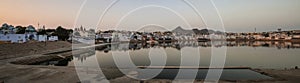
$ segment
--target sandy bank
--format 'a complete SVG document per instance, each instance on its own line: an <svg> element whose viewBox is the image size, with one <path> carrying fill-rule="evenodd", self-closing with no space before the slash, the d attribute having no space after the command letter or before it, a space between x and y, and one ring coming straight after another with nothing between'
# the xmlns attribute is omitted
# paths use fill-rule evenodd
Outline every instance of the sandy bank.
<svg viewBox="0 0 300 83"><path fill-rule="evenodd" d="M4 66L0 66L0 74L1 72L0 78L0 82L9 83L68 83L73 83L80 82L77 76L75 68L69 67L65 67L47 66L34 66L24 65L20 65L4 64Z"/></svg>
<svg viewBox="0 0 300 83"><path fill-rule="evenodd" d="M53 50L66 48L70 48L71 50L72 44L70 43L65 41L49 42L36 42L32 41L34 42L20 43L12 43L4 44L0 44L0 60L5 59L20 57L25 56L37 54L41 54L49 52Z"/></svg>
<svg viewBox="0 0 300 83"><path fill-rule="evenodd" d="M299 83L300 81L300 69L287 69L283 70L273 69L258 69L259 72L266 75L270 76L276 79L276 80L278 80L273 82L286 83Z"/></svg>

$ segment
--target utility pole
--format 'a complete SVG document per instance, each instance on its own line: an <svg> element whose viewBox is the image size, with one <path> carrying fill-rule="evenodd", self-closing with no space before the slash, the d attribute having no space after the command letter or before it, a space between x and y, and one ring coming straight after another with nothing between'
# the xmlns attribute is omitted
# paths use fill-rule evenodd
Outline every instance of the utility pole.
<svg viewBox="0 0 300 83"><path fill-rule="evenodd" d="M48 37L45 27L45 25L43 25L43 29L42 30L46 33L42 35L45 36L46 36L45 39L45 46L47 46L47 38L48 40L47 36Z"/></svg>

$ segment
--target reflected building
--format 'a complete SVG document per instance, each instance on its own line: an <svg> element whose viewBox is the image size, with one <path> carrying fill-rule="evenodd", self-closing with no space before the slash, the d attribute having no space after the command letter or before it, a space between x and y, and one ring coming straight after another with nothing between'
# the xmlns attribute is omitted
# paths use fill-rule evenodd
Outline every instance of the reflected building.
<svg viewBox="0 0 300 83"><path fill-rule="evenodd" d="M201 47L221 47L225 46L230 47L240 47L244 46L251 47L261 47L280 48L288 48L286 49L293 48L300 48L300 42L288 42L270 41L218 41L204 42L186 41L178 41L178 42L160 43L127 43L111 44L99 47L96 47L96 50L101 51L122 51L135 50L153 48L174 48L178 49L186 47L196 47L194 48Z"/></svg>
<svg viewBox="0 0 300 83"><path fill-rule="evenodd" d="M255 48L260 47L274 48L281 49L296 49L300 48L300 42L288 42L270 41L218 41L204 42L186 41L177 41L179 42L160 43L125 43L111 44L100 46L94 47L96 48L91 48L87 50L83 50L78 54L74 54L73 56L79 60L83 61L88 57L95 55L95 50L97 51L101 51L105 53L109 53L111 51L132 51L145 49L156 48L165 48L163 49L170 48L174 48L178 50L180 50L185 47L204 48L216 47L216 48L225 46L230 48L231 47L251 47Z"/></svg>

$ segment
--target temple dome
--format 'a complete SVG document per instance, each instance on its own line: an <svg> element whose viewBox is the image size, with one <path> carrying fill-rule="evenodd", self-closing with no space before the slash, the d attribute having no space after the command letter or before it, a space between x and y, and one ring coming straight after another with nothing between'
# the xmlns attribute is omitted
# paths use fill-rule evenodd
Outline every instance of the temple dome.
<svg viewBox="0 0 300 83"><path fill-rule="evenodd" d="M0 28L7 30L9 27L10 26L6 23L2 24L2 27Z"/></svg>
<svg viewBox="0 0 300 83"><path fill-rule="evenodd" d="M25 28L26 32L36 32L35 28L31 25L29 25L26 29Z"/></svg>

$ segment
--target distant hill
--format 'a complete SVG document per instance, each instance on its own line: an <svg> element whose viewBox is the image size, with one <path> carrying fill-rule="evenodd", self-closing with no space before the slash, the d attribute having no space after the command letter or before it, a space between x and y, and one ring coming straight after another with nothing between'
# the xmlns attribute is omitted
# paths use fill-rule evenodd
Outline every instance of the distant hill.
<svg viewBox="0 0 300 83"><path fill-rule="evenodd" d="M194 34L193 30L186 30L179 26L178 27L171 31L171 32L181 34Z"/></svg>
<svg viewBox="0 0 300 83"><path fill-rule="evenodd" d="M178 26L178 27L171 31L174 33L183 34L213 34L211 33L219 34L223 32L217 31L216 31L208 29L200 29L202 30L196 29L188 30L181 28L183 27Z"/></svg>
<svg viewBox="0 0 300 83"><path fill-rule="evenodd" d="M143 27L136 31L141 32L152 32L163 31L161 32L169 31L167 29L161 26L154 25L151 25Z"/></svg>

